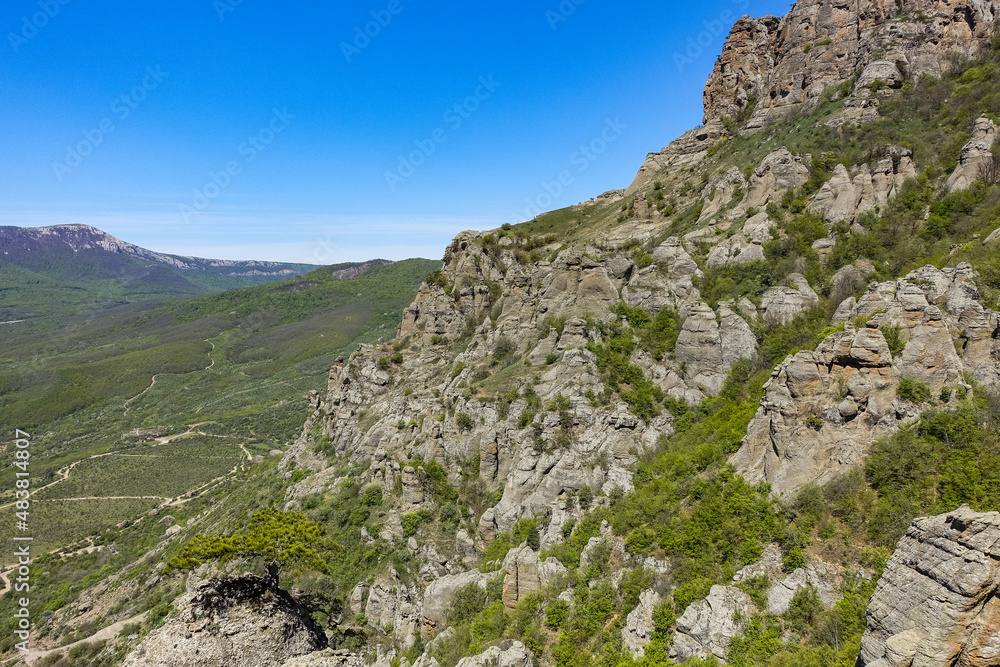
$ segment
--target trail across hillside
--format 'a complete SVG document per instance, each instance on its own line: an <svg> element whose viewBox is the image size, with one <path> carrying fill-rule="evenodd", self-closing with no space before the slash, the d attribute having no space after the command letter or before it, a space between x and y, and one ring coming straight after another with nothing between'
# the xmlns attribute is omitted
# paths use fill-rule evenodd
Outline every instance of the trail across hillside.
<svg viewBox="0 0 1000 667"><path fill-rule="evenodd" d="M155 387L157 378L161 375L177 375L173 373L169 374L161 374L152 375L151 383L148 387L138 394L129 399L124 402L123 407L125 408L123 416L127 416L130 409L130 404L147 393ZM208 354L210 360L210 364L202 370L205 371L212 369L215 364L215 360L211 355L216 346L211 340L205 338L205 342L209 343L212 347Z"/></svg>

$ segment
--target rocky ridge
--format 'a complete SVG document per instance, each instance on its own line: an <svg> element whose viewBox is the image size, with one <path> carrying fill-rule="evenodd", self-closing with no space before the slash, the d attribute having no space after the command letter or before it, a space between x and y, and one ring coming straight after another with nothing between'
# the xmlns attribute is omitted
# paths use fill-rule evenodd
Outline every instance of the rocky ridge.
<svg viewBox="0 0 1000 667"><path fill-rule="evenodd" d="M798 1L785 17L740 18L733 28L704 90L705 122L749 114L748 131L758 130L776 116L815 105L827 89L847 82L846 89L838 93L852 98L848 110L877 106L877 97L902 86L905 79L928 73L939 76L947 66L950 53L972 56L988 41L999 4L983 0L937 1L933 0L899 3L870 0L848 3L833 0Z"/></svg>
<svg viewBox="0 0 1000 667"><path fill-rule="evenodd" d="M961 665L965 667L983 667L1000 664L1000 515L996 512L980 514L964 506L951 513L915 520L899 544L876 588L867 612L867 628L862 640L858 667L921 667L935 665Z"/></svg>
<svg viewBox="0 0 1000 667"><path fill-rule="evenodd" d="M766 259L765 245L788 237L773 209L817 172L814 157L776 149L745 171L733 166L697 184L691 177L729 131L723 118L744 115L750 133L778 115L816 103L827 88L848 82L849 109L877 114L878 100L919 72L940 73L950 49L972 54L985 42L994 7L987 2L909 3L901 13L869 1L848 6L821 0L799 2L786 18L740 19L706 89L706 124L647 157L633 185L575 209L599 221L566 239L523 239L510 229L460 233L447 249L441 270L427 278L390 344L365 345L331 369L327 390L309 395L310 414L302 436L281 462L287 476L298 467L311 473L288 491L286 507L341 484L344 459L363 469L352 481L380 486L395 505L377 537L364 530L363 539L403 545L419 564L416 581L392 569L356 586L349 599L350 610L405 649L447 633L445 611L456 590L501 579L506 608L562 579L565 566L526 543L517 544L483 573L476 567L488 547L520 519L540 519L537 548L561 542L565 526L582 518L581 489L598 490L595 505L632 486L632 465L675 427L673 415L641 416L609 388L595 352L613 326L632 327L616 305L677 313L678 337L669 355L636 348L628 359L666 396L693 404L716 395L733 366L758 355L758 331L790 323L825 298L840 306L820 346L794 354L777 366L732 465L747 481L767 481L775 494L789 494L857 467L874 440L914 421L930 407L949 407L975 383L1000 389L1000 318L982 304L971 266L924 267L899 280L868 283L878 268L863 260L839 270L829 286L811 285L799 268L752 300L744 298L713 303L697 287L711 269ZM768 574L767 612L783 614L796 591L811 583L827 605L833 603L841 571L822 562L785 574L778 547L768 544L761 559L689 606L677 622L672 657L723 657L754 603L737 585L746 577ZM812 245L822 258L834 248L842 222L856 235L896 197L919 169L908 149L890 145L870 164L834 166L831 177L805 202L829 234ZM430 463L445 469L449 484L459 486L468 466L498 502L464 517L453 542L404 537L402 515L436 508ZM638 657L651 640L660 592L649 588L626 619L622 641ZM991 156L995 125L980 121L947 187L962 188ZM615 562L669 575L671 563L635 557L605 524L580 557L584 565L599 542L609 545ZM489 664L531 665L531 656L517 643L462 660L461 667ZM696 216L680 233L658 194L665 191ZM929 398L916 400L902 388L904 379L926 388ZM426 653L413 666L429 667L437 662Z"/></svg>

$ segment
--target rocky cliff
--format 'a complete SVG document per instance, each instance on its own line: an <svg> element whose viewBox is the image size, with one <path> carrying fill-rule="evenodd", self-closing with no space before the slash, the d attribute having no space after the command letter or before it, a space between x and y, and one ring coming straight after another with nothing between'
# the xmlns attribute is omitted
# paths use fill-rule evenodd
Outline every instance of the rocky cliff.
<svg viewBox="0 0 1000 667"><path fill-rule="evenodd" d="M900 542L879 583L867 612L867 628L862 641L858 667L919 667L935 665L961 665L965 667L983 667L1000 664L1000 513L979 514L964 506L951 513L916 520Z"/></svg>
<svg viewBox="0 0 1000 667"><path fill-rule="evenodd" d="M364 626L389 651L410 652L414 667L437 665L436 650L458 641L448 613L453 599L493 600L483 614L535 614L527 620L541 626L542 599L576 618L591 612L589 598L612 589L622 616L606 623L628 654L725 660L749 618L780 617L807 596L816 609L830 609L848 582L871 579L869 536L829 515L818 527L801 518L795 495L860 468L874 442L908 427L933 410L950 415L977 390L1000 390L1000 321L992 286L965 257L983 260L983 224L995 228L996 199L982 175L992 164L996 125L979 110L963 119L953 157L878 138L861 151L843 138L857 160L833 159L818 145L799 149L761 131L788 113L831 103L824 138L877 121L881 99L908 94L916 76L945 72L951 54L974 55L989 46L995 5L979 1L881 3L802 0L784 18L739 19L705 91L706 124L647 157L632 186L517 226L458 235L405 313L394 340L364 346L332 367L325 391L310 393L308 422L280 465L289 484L284 506L309 509L347 488L379 487L386 511L379 522L361 518L360 540L374 554L393 555L348 587L349 623ZM917 521L899 546L873 602L862 657L871 664L992 664L996 551L987 542L996 521L961 510L947 517ZM750 482L740 492L760 495L777 529L724 552L726 561L711 577L691 575L698 547L679 554L676 535L613 514L614 503L676 462L634 473L739 389L751 392L743 407L728 414L740 431L718 456L707 445L688 461L691 493L674 507L677 517L692 513L716 475ZM469 641L458 665L500 664L521 667L558 662L545 642L561 642L566 626L545 616L548 635L488 648ZM199 651L239 654L239 632L224 640L182 614L139 650L180 651L193 636ZM926 239L925 251L911 264L876 250L906 234ZM276 659L304 660L312 634L293 623ZM625 606L625 572L647 578ZM595 510L604 511L578 544L566 547ZM733 387L733 378L767 378L763 386ZM735 492L727 511L743 511L748 498ZM885 216L902 217L907 224L880 229ZM715 514L703 521L713 525L734 519ZM866 512L879 500L866 488ZM345 665L359 656L329 653ZM969 585L953 583L955 573L968 575Z"/></svg>
<svg viewBox="0 0 1000 667"><path fill-rule="evenodd" d="M705 123L727 117L749 116L748 130L758 130L777 115L814 105L828 88L847 82L840 94L850 96L853 109L877 105L878 95L902 86L905 79L928 73L938 75L947 67L949 54L973 55L988 43L999 4L982 0L886 2L882 0L860 0L852 3L839 0L813 0L796 2L785 17L741 18L734 26L705 88Z"/></svg>

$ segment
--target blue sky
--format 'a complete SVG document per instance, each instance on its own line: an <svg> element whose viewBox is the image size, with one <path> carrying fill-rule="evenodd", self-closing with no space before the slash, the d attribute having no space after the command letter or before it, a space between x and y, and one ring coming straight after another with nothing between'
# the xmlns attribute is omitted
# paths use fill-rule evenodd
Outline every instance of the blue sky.
<svg viewBox="0 0 1000 667"><path fill-rule="evenodd" d="M789 1L719 0L698 3L574 0L475 4L421 0L351 0L335 3L250 0L180 0L155 4L73 0L7 0L0 11L0 146L0 224L28 226L82 222L154 250L209 257L327 263L372 258L439 257L456 232L520 221L534 205L549 203L545 186L566 169L574 175L545 208L560 208L630 183L645 156L701 122L703 85L736 17L787 12Z"/></svg>

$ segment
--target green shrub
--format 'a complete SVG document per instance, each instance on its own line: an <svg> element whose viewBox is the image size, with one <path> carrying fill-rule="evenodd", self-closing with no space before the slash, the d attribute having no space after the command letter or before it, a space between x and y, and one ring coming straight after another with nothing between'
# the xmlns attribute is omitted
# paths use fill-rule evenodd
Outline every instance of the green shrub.
<svg viewBox="0 0 1000 667"><path fill-rule="evenodd" d="M879 327L882 332L891 353L894 358L901 354L906 344L906 339L901 333L901 327L899 323L892 323L890 324L884 324Z"/></svg>
<svg viewBox="0 0 1000 667"><path fill-rule="evenodd" d="M916 403L922 403L931 401L931 390L927 385L911 378L904 377L901 378L897 393L900 398Z"/></svg>
<svg viewBox="0 0 1000 667"><path fill-rule="evenodd" d="M807 557L802 549L798 547L792 547L782 560L783 566L786 572L790 572L805 567L808 563Z"/></svg>
<svg viewBox="0 0 1000 667"><path fill-rule="evenodd" d="M462 430L467 430L473 428L473 419L469 414L464 412L456 413L456 423L458 427Z"/></svg>
<svg viewBox="0 0 1000 667"><path fill-rule="evenodd" d="M403 536L407 538L415 535L422 524L429 523L433 520L433 516L428 509L422 509L412 513L403 514L400 518L403 531Z"/></svg>

